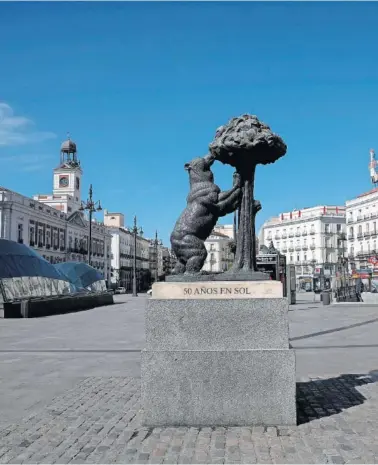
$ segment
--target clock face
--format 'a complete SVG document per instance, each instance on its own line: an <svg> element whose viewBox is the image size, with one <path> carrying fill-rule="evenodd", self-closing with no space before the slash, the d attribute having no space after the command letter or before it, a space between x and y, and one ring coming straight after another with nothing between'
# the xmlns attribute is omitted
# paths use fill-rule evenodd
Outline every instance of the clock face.
<svg viewBox="0 0 378 465"><path fill-rule="evenodd" d="M62 187L67 187L69 185L69 181L67 176L61 176L59 180L59 186Z"/></svg>

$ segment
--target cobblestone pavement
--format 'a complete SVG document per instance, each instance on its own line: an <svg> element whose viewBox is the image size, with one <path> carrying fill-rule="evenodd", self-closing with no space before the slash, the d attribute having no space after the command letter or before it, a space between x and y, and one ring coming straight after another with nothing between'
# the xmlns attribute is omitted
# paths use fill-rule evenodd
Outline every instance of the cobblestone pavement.
<svg viewBox="0 0 378 465"><path fill-rule="evenodd" d="M116 296L116 305L106 308L39 319L0 320L0 463L277 463L378 463L378 371L378 341L378 306L323 307L320 303L300 297L289 313L291 343L296 350L298 390L297 396L299 426L290 428L164 428L146 429L142 427L139 402L140 350L144 345L144 315L145 297Z"/></svg>
<svg viewBox="0 0 378 465"><path fill-rule="evenodd" d="M0 431L0 463L195 463L337 463L378 463L378 387L376 374L367 375L344 375L330 379L316 379L297 384L297 396L299 425L295 427L272 427L160 428L148 429L141 426L139 379L115 377L111 378L91 377L84 379L74 388L53 400L49 405L20 422Z"/></svg>

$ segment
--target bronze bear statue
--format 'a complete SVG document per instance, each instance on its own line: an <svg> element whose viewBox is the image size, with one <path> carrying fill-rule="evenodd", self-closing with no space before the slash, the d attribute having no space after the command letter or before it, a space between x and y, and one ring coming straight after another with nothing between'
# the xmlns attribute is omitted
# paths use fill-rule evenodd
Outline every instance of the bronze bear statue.
<svg viewBox="0 0 378 465"><path fill-rule="evenodd" d="M210 168L214 162L214 156L210 154L202 158L196 158L184 165L189 174L190 190L187 200L187 205L176 223L170 238L172 249L177 258L177 262L172 274L196 274L201 271L207 256L207 252L204 242L211 233L219 218L235 211L240 205L242 191L240 175L235 172L233 186L230 190L222 192L214 182L214 177Z"/></svg>

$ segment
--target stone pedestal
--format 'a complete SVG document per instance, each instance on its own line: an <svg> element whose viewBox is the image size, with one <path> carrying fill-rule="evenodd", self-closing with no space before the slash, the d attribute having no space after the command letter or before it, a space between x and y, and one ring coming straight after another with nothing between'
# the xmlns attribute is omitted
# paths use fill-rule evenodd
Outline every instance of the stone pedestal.
<svg viewBox="0 0 378 465"><path fill-rule="evenodd" d="M146 347L142 352L141 363L143 422L144 426L240 426L263 425L268 426L296 424L295 379L295 351L289 348L288 317L288 302L282 295L282 284L274 281L258 282L157 283L152 289L152 298L148 300L146 314Z"/></svg>

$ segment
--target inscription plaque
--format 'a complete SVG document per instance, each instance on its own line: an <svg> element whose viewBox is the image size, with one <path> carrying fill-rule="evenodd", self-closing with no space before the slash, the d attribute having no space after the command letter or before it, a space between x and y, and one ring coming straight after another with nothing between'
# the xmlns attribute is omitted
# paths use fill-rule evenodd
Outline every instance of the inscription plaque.
<svg viewBox="0 0 378 465"><path fill-rule="evenodd" d="M260 298L283 298L283 288L282 283L275 281L218 281L187 283L178 282L163 282L153 284L152 291L152 299L237 299Z"/></svg>

